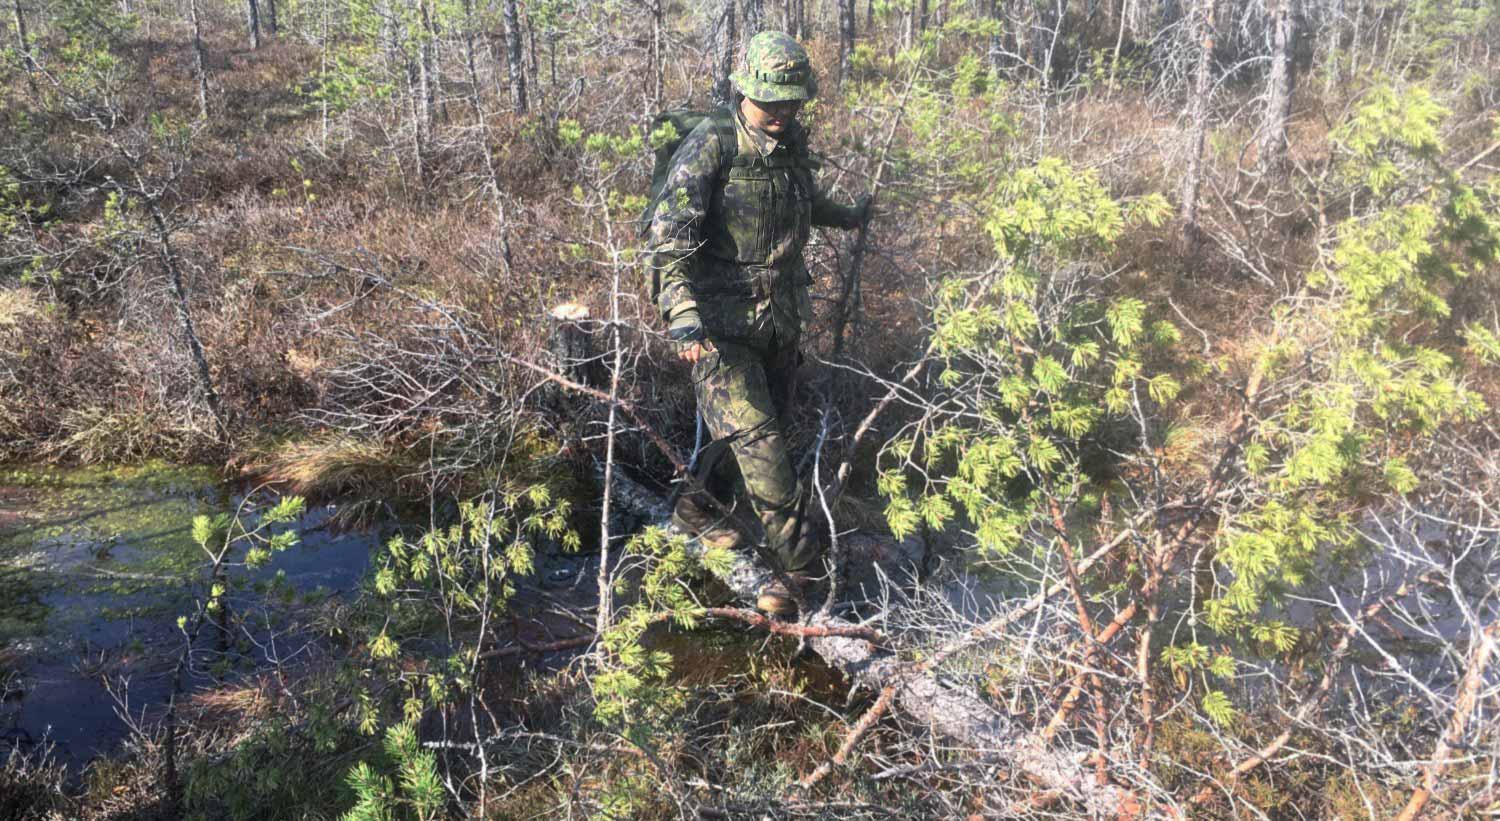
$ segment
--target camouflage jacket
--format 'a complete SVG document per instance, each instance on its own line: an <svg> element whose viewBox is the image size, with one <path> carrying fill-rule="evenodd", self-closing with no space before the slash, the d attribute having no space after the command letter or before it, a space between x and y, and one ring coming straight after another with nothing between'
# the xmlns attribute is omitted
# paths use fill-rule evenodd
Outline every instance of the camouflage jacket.
<svg viewBox="0 0 1500 821"><path fill-rule="evenodd" d="M738 147L731 165L721 172L720 132L707 117L680 144L666 179L660 203L651 220L647 239L656 302L671 330L701 327L712 337L740 336L737 320L777 305L784 308L781 323L805 321L806 289L810 279L801 254L813 226L857 228L860 215L855 208L836 204L815 186L816 162L808 152L805 129L795 123L779 140L749 125L736 109Z"/></svg>

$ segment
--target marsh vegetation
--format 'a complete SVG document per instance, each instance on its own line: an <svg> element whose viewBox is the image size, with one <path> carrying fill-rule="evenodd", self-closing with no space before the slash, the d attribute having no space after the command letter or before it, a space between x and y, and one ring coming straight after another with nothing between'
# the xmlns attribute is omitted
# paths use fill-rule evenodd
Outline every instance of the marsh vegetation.
<svg viewBox="0 0 1500 821"><path fill-rule="evenodd" d="M0 460L0 674L8 756L0 777L0 817L43 818L1479 817L1499 808L1500 438L1492 418L1500 387L1500 10L1492 0L878 1L570 2L566 0L15 0L0 57ZM761 27L784 29L808 44L823 93L802 112L834 199L876 194L869 232L816 235L806 255L815 282L792 436L846 584L797 623L770 622L739 604L756 571L745 557L687 542L658 527L695 442L692 388L645 294L635 224L647 194L655 113L706 102ZM84 721L68 734L31 723L38 708Z"/></svg>

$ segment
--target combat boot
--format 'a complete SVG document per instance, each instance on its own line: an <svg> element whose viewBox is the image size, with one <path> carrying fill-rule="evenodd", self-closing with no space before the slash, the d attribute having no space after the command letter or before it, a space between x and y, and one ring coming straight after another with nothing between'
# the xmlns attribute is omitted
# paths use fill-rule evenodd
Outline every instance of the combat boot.
<svg viewBox="0 0 1500 821"><path fill-rule="evenodd" d="M725 517L706 508L691 494L683 494L678 500L674 508L671 519L673 527L688 536L698 539L705 547L730 550L738 546L742 540L739 530L730 523L725 521Z"/></svg>
<svg viewBox="0 0 1500 821"><path fill-rule="evenodd" d="M811 599L816 586L814 578L804 573L789 572L784 574L789 582L796 587L796 594L779 579L773 579L760 590L756 603L756 608L770 615L787 620L795 619L798 614L797 593L805 599ZM810 605L816 604L810 601Z"/></svg>

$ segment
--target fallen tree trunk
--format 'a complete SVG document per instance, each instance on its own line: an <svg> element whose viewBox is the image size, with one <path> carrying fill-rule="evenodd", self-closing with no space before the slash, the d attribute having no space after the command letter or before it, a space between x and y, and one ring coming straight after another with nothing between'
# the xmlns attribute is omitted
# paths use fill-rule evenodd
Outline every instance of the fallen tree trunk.
<svg viewBox="0 0 1500 821"><path fill-rule="evenodd" d="M805 644L829 665L847 676L852 685L880 693L892 688L896 712L952 744L1006 762L1042 790L1060 793L1084 806L1091 817L1134 817L1138 804L1130 792L1115 785L1098 783L1085 763L1092 751L1050 746L1039 734L1018 725L983 701L973 689L943 680L933 664L904 660L888 648L877 647L863 638L834 635L808 637ZM616 477L616 501L644 521L665 526L670 517L665 499L635 482ZM770 580L770 573L743 555L721 580L742 599L753 600L758 590ZM855 623L823 613L815 613L803 622L807 627L856 628ZM898 565L915 559L910 550L890 550L884 559Z"/></svg>

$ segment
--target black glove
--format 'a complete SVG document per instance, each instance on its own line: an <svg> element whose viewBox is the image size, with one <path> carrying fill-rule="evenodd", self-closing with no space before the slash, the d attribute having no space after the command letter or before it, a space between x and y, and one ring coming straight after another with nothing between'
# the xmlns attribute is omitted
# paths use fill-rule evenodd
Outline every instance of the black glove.
<svg viewBox="0 0 1500 821"><path fill-rule="evenodd" d="M681 343L702 342L706 337L701 324L693 324L669 328L668 335L671 340Z"/></svg>

